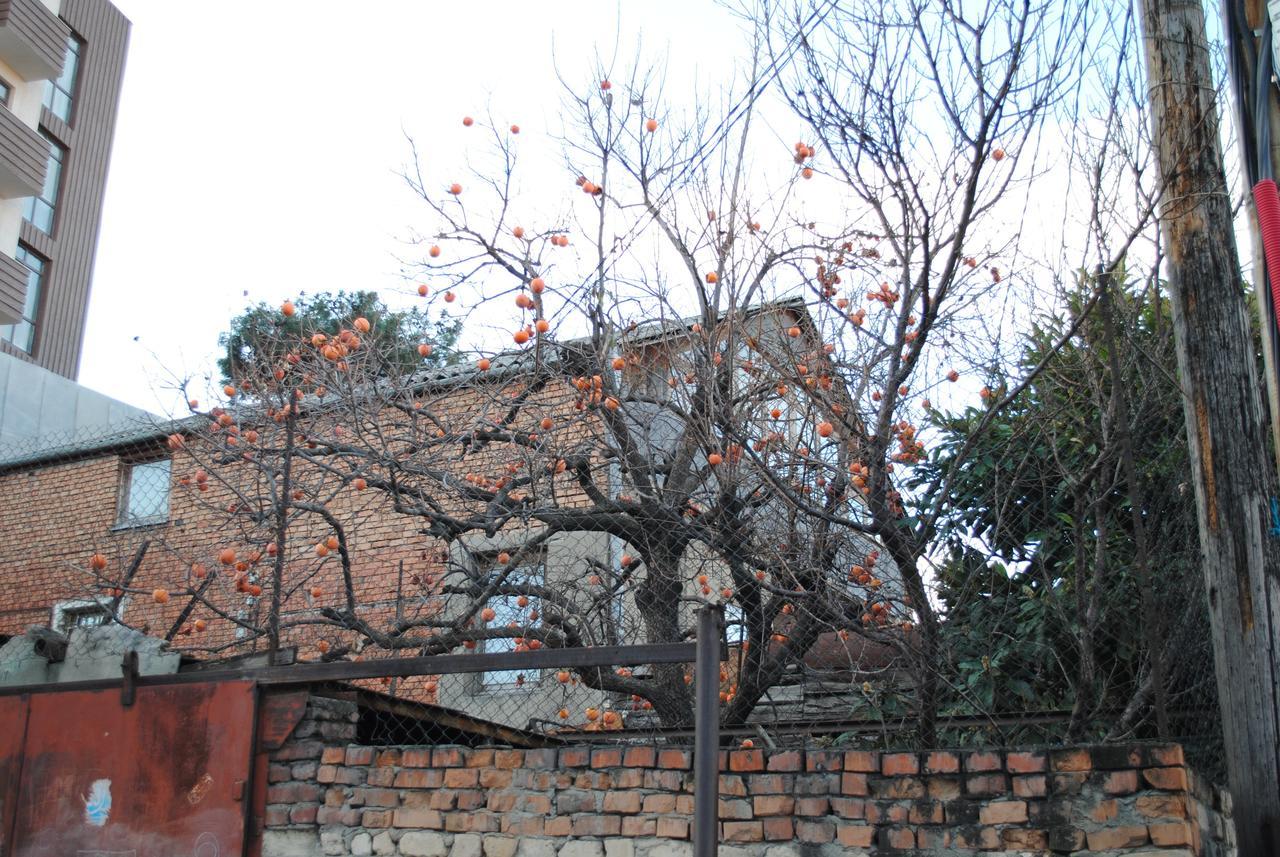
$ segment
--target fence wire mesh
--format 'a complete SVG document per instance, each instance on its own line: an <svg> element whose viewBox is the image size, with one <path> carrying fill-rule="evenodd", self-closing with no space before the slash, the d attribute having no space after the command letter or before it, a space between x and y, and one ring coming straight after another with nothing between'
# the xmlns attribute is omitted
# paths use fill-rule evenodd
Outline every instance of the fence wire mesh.
<svg viewBox="0 0 1280 857"><path fill-rule="evenodd" d="M731 332L671 324L633 334L616 358L576 346L419 372L380 360L376 337L339 363L320 344L246 370L230 403L175 420L85 437L48 437L0 449L3 621L0 675L7 684L117 675L121 649L141 646L168 670L248 663L346 662L450 653L500 656L492 669L352 680L329 688L361 702L362 741L541 744L565 740L690 742L692 734L692 663L526 669L518 656L541 650L688 642L699 605L724 605L726 657L719 676L723 734L759 746L903 747L1015 745L1164 738L1181 741L1202 773L1222 779L1214 670L1183 429L1163 304L1118 294L1108 354L1102 322L1091 316L1068 346L1049 354L1050 328L1028 341L1022 364L1046 363L1031 385L1006 395L992 378L978 405L921 402L877 462L870 440L854 435L861 394L838 383L841 355L805 350L817 385L795 376L795 330L809 317L803 304L778 307ZM724 362L735 362L739 395L718 419L697 418ZM871 509L877 480L889 484L890 516ZM917 553L904 549L905 533L928 534Z"/></svg>

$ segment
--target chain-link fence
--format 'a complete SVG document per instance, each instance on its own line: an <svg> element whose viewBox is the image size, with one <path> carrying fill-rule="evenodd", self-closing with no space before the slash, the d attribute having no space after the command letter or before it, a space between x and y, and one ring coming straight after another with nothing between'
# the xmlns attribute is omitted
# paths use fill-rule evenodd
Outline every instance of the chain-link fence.
<svg viewBox="0 0 1280 857"><path fill-rule="evenodd" d="M1032 338L1020 363L1042 366L1031 383L1012 391L993 375L976 404L917 402L918 414L893 430L894 447L876 453L874 435L855 436L856 392L838 383L838 355L805 349L808 371L792 376L805 307L788 304L713 341L703 361L697 324L637 330L602 375L581 345L415 375L375 364L376 349L353 351L346 369L325 353L308 357L306 391L266 374L241 381L233 405L201 409L178 422L128 427L106 436L47 438L0 453L0 555L5 679L9 684L117 675L124 625L172 669L295 663L340 664L428 656L486 657L492 668L373 672L330 689L361 701L363 739L398 743L605 740L689 742L694 726L691 664L637 660L635 646L689 642L700 605L724 606L726 655L719 675L722 734L760 746L981 746L1165 738L1183 741L1200 770L1221 779L1214 673L1181 414L1163 310L1137 295L1118 296L1107 329L1095 312L1063 348ZM618 652L617 664L524 668L520 654L591 648ZM706 391L723 360L738 360L739 397L718 418Z"/></svg>

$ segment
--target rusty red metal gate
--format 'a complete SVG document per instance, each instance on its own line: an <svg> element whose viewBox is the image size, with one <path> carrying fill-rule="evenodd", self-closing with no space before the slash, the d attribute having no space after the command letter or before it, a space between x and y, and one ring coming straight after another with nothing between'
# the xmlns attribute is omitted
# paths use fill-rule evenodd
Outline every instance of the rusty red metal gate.
<svg viewBox="0 0 1280 857"><path fill-rule="evenodd" d="M255 684L249 680L137 687L132 705L123 705L121 689L60 691L0 697L0 857L226 857L243 853L256 717Z"/></svg>

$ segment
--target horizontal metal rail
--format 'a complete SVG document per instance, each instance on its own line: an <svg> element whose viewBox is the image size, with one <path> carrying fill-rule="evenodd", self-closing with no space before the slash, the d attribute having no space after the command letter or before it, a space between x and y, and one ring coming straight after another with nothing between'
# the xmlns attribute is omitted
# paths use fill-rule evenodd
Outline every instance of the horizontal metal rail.
<svg viewBox="0 0 1280 857"><path fill-rule="evenodd" d="M534 651L439 655L270 666L211 669L160 675L141 675L133 680L134 685L142 687L211 682L252 680L261 685L288 685L366 679L504 671L524 669L612 667L651 664L692 663L696 658L696 642L560 648L545 648ZM118 688L123 682L123 678L0 687L0 696L35 693Z"/></svg>

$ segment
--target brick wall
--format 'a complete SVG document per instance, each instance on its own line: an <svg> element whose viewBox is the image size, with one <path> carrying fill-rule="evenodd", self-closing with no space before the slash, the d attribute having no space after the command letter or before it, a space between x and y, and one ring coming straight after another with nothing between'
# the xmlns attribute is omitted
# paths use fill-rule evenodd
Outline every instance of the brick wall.
<svg viewBox="0 0 1280 857"><path fill-rule="evenodd" d="M1181 747L1170 743L995 752L947 751L915 753L827 750L734 750L722 753L719 810L723 855L778 857L821 854L957 854L1000 853L1225 857L1234 853L1230 796L1199 781L1185 763ZM264 857L307 854L424 857L689 857L693 793L691 750L648 746L511 749L434 746L371 747L354 744L356 712L352 704L314 700L292 738L276 752L269 769Z"/></svg>

